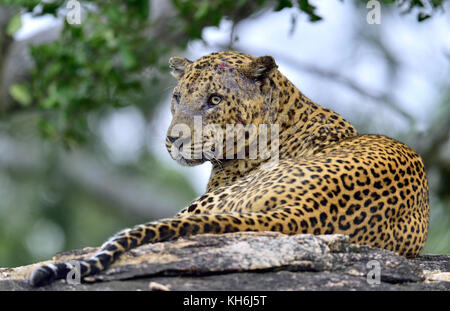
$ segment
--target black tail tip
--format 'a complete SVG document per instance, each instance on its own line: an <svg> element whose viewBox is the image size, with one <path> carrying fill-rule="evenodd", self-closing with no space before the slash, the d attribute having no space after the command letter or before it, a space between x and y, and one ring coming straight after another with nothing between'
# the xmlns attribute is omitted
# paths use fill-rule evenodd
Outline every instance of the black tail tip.
<svg viewBox="0 0 450 311"><path fill-rule="evenodd" d="M42 266L37 268L31 273L29 280L29 284L34 287L37 287L47 285L54 281L56 277L54 271L50 268L46 266Z"/></svg>

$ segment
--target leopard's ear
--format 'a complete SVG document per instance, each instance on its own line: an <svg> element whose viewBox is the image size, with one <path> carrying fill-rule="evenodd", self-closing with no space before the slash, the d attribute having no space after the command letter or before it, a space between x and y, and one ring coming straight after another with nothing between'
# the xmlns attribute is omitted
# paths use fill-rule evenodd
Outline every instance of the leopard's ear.
<svg viewBox="0 0 450 311"><path fill-rule="evenodd" d="M262 80L271 74L271 73L278 68L277 64L272 56L263 56L257 58L249 63L243 66L241 70L244 74L244 75L253 80Z"/></svg>
<svg viewBox="0 0 450 311"><path fill-rule="evenodd" d="M169 60L169 65L172 70L171 74L177 79L181 78L185 72L185 70L187 65L192 63L193 62L185 58L179 57L171 57Z"/></svg>

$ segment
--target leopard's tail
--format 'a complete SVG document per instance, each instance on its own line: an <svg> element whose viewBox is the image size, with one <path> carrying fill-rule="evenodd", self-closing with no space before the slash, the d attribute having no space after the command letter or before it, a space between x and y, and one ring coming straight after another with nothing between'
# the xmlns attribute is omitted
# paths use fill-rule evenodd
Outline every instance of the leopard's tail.
<svg viewBox="0 0 450 311"><path fill-rule="evenodd" d="M39 267L32 272L29 281L32 286L41 286L46 285L58 279L66 278L70 272L79 267L79 274L80 278L97 273L104 270L116 260L123 253L135 247L149 243L161 242L184 236L206 233L213 233L217 234L240 231L265 231L267 230L278 231L289 234L297 233L299 226L295 223L290 225L288 215L292 213L291 209L288 208L276 211L249 213L233 213L206 215L195 215L184 217L177 217L144 224L120 232L103 244L99 252L88 259L74 262L69 262L50 264ZM269 218L271 219L272 227L265 226Z"/></svg>
<svg viewBox="0 0 450 311"><path fill-rule="evenodd" d="M94 267L98 267L97 261L92 256L92 259L84 260L77 261L77 263L73 262L65 262L52 264L48 264L41 266L37 268L31 273L29 281L30 285L35 287L47 285L59 279L63 279L68 277L69 273L72 271L79 274L80 280L82 276L86 276L100 271L100 269ZM93 273L89 273L90 270Z"/></svg>
<svg viewBox="0 0 450 311"><path fill-rule="evenodd" d="M44 265L37 268L31 273L29 280L30 285L37 287L49 284L56 280L67 278L68 274L72 271L76 277L76 274L81 278L92 275L104 270L117 259L120 255L129 250L140 245L147 243L154 234L151 228L155 227L156 223L149 223L147 224L139 225L133 228L124 230L119 232L102 245L100 250L91 257L87 259L68 262L49 264Z"/></svg>

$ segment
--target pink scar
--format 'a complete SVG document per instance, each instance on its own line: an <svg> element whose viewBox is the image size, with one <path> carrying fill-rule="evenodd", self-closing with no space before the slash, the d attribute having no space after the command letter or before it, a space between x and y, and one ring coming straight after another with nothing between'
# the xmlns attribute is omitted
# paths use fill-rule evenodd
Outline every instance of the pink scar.
<svg viewBox="0 0 450 311"><path fill-rule="evenodd" d="M218 67L220 68L218 69L231 69L235 68L235 66L231 66L229 63L225 62L221 62Z"/></svg>

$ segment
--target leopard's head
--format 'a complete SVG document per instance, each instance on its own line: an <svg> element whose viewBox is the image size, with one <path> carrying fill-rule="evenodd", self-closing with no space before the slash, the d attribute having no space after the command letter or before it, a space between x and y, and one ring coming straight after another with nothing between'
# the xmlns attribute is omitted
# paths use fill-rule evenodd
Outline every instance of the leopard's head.
<svg viewBox="0 0 450 311"><path fill-rule="evenodd" d="M243 147L246 151L259 134L259 125L267 123L274 111L272 91L275 87L271 78L277 71L277 66L272 56L253 57L239 52L220 52L207 55L193 62L185 58L172 57L169 61L173 76L178 79L178 83L174 89L171 104L171 110L173 118L166 137L166 146L171 156L181 164L191 166L200 164L207 160L212 161L226 159L234 159L242 157ZM244 145L237 143L243 136L245 140Z"/></svg>

